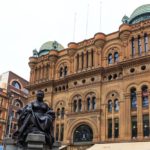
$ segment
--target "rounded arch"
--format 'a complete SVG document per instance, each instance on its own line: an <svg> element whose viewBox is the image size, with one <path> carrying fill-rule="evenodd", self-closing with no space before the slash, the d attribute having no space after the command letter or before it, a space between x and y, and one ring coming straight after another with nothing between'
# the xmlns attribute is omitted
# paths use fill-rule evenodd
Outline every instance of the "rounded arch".
<svg viewBox="0 0 150 150"><path fill-rule="evenodd" d="M60 70L59 69L63 63L65 63L69 66L68 67L70 66L70 62L69 59L66 58L58 60L58 62L56 64L56 70Z"/></svg>
<svg viewBox="0 0 150 150"><path fill-rule="evenodd" d="M70 74L70 63L69 59L65 59L67 58L59 60L56 64L56 74L57 78L62 77L61 75L60 77L60 73L65 74ZM59 70L62 69L61 71ZM65 71L65 72L64 73L64 71Z"/></svg>
<svg viewBox="0 0 150 150"><path fill-rule="evenodd" d="M68 128L68 132L67 139L71 139L71 142L73 142L73 138L74 132L75 131L78 126L79 128L79 126L84 124L87 125L92 129L93 133L93 141L95 137L96 138L98 135L98 129L96 123L95 124L92 120L84 118L83 120L82 118L82 122L80 119L76 120L74 120L71 124L69 130Z"/></svg>
<svg viewBox="0 0 150 150"><path fill-rule="evenodd" d="M19 80L17 79L12 79L10 82L11 85L20 90L22 90L23 86Z"/></svg>
<svg viewBox="0 0 150 150"><path fill-rule="evenodd" d="M74 130L73 137L73 142L88 142L93 141L93 130L91 129L92 128L87 125L87 124L83 124L79 126Z"/></svg>
<svg viewBox="0 0 150 150"><path fill-rule="evenodd" d="M76 92L72 94L69 99L69 103L72 103L74 97L77 96L81 96L81 97L83 101L83 93L81 92Z"/></svg>
<svg viewBox="0 0 150 150"><path fill-rule="evenodd" d="M93 93L94 93L97 98L98 96L98 90L94 89L91 90L90 88L89 90L85 91L83 95L84 99L85 99L88 94Z"/></svg>
<svg viewBox="0 0 150 150"><path fill-rule="evenodd" d="M149 90L150 88L150 83L146 81L143 81L143 83L142 81L139 85L140 90L142 86L146 85L148 88Z"/></svg>
<svg viewBox="0 0 150 150"><path fill-rule="evenodd" d="M14 99L13 101L13 105L18 107L21 108L24 106L23 102L19 99Z"/></svg>
<svg viewBox="0 0 150 150"><path fill-rule="evenodd" d="M122 45L116 41L115 43L113 42L114 43L109 43L104 46L103 50L102 54L103 52L103 57L109 56L107 55L110 53L110 49L112 49L116 48L118 53L120 54L122 51L121 52L121 47ZM112 51L115 52L117 51Z"/></svg>
<svg viewBox="0 0 150 150"><path fill-rule="evenodd" d="M55 103L55 105L54 105L54 110L56 110L60 104L61 104L61 107L65 107L66 106L66 102L64 100L59 100ZM62 104L61 103L62 103Z"/></svg>
<svg viewBox="0 0 150 150"><path fill-rule="evenodd" d="M132 88L136 88L134 89L138 90L138 85L135 83L130 83L126 88L126 92L129 93L130 93L130 89Z"/></svg>
<svg viewBox="0 0 150 150"><path fill-rule="evenodd" d="M106 96L105 96L107 100L110 98L110 95L111 97L113 93L115 98L116 97L120 98L120 93L119 95L120 92L116 90L112 90L108 92L107 92Z"/></svg>

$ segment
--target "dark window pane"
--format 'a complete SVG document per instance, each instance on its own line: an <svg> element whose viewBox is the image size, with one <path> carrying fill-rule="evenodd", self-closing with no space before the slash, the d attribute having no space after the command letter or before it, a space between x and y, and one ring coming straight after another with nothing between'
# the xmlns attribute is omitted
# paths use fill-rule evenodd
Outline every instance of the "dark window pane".
<svg viewBox="0 0 150 150"><path fill-rule="evenodd" d="M79 128L78 126L74 132L73 141L76 142L83 142L92 141L93 139L93 132L91 128L87 125L80 125Z"/></svg>
<svg viewBox="0 0 150 150"><path fill-rule="evenodd" d="M87 100L87 110L90 111L90 97L88 97Z"/></svg>
<svg viewBox="0 0 150 150"><path fill-rule="evenodd" d="M148 137L150 132L149 131L149 115L143 115L143 135L144 137Z"/></svg>
<svg viewBox="0 0 150 150"><path fill-rule="evenodd" d="M61 124L60 133L60 141L63 141L64 133L64 124Z"/></svg>
<svg viewBox="0 0 150 150"><path fill-rule="evenodd" d="M138 117L134 116L130 118L132 119L131 120L132 134L132 138L136 138L137 136L137 118Z"/></svg>
<svg viewBox="0 0 150 150"><path fill-rule="evenodd" d="M108 119L108 138L112 138L112 119Z"/></svg>
<svg viewBox="0 0 150 150"><path fill-rule="evenodd" d="M114 120L114 137L117 138L119 137L119 119L117 118L115 119Z"/></svg>

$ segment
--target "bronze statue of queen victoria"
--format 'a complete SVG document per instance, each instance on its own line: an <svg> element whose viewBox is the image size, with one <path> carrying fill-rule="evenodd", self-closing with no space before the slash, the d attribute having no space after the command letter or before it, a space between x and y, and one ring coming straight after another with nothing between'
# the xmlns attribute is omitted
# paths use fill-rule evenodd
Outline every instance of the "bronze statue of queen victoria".
<svg viewBox="0 0 150 150"><path fill-rule="evenodd" d="M55 114L43 100L44 96L44 92L40 90L38 90L36 95L37 99L34 101L25 106L24 108L18 111L19 115L20 115L18 121L18 130L13 134L13 138L16 139L19 146L24 146L26 145L25 140L26 142L26 138L29 133L40 134L41 134L45 135L46 143L51 149L54 142L53 131L53 123L55 118Z"/></svg>

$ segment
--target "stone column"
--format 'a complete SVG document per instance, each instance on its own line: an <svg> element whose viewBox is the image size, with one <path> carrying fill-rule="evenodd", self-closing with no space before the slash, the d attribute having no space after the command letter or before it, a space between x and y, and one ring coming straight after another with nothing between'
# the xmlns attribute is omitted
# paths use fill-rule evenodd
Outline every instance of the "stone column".
<svg viewBox="0 0 150 150"><path fill-rule="evenodd" d="M150 35L148 35L148 54L150 54Z"/></svg>
<svg viewBox="0 0 150 150"><path fill-rule="evenodd" d="M96 66L96 52L97 51L93 50L93 66L91 66L95 68Z"/></svg>
<svg viewBox="0 0 150 150"><path fill-rule="evenodd" d="M51 66L50 65L52 64L47 64L46 69L46 80L50 80L51 78L50 74L50 70Z"/></svg>
<svg viewBox="0 0 150 150"><path fill-rule="evenodd" d="M77 54L74 58L74 72L77 72Z"/></svg>
<svg viewBox="0 0 150 150"><path fill-rule="evenodd" d="M142 113L142 103L141 96L141 92L137 93L137 124L138 134L138 138L141 139L143 138L143 121L142 116L143 118Z"/></svg>
<svg viewBox="0 0 150 150"><path fill-rule="evenodd" d="M88 64L88 68L91 68L92 64L92 60L91 49L88 53L88 62L89 60Z"/></svg>
<svg viewBox="0 0 150 150"><path fill-rule="evenodd" d="M83 53L79 54L79 71L83 70L82 69L82 54Z"/></svg>
<svg viewBox="0 0 150 150"><path fill-rule="evenodd" d="M130 97L130 93L127 93L125 96L125 130L124 128L125 132L124 130L125 134L124 136L126 140L130 140L131 138L131 110Z"/></svg>
<svg viewBox="0 0 150 150"><path fill-rule="evenodd" d="M84 51L84 71L87 67L87 60L86 51Z"/></svg>

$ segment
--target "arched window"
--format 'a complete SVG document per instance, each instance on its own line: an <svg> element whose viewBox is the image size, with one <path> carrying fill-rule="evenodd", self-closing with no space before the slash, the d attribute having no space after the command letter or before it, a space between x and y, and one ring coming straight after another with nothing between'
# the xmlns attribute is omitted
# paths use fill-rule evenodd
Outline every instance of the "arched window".
<svg viewBox="0 0 150 150"><path fill-rule="evenodd" d="M57 111L57 118L61 117L60 116L60 108L58 108Z"/></svg>
<svg viewBox="0 0 150 150"><path fill-rule="evenodd" d="M81 112L82 110L82 101L83 100L79 99L78 104L78 111Z"/></svg>
<svg viewBox="0 0 150 150"><path fill-rule="evenodd" d="M73 136L73 142L88 142L93 140L93 132L91 128L87 125L81 125L75 129Z"/></svg>
<svg viewBox="0 0 150 150"><path fill-rule="evenodd" d="M76 112L77 112L77 100L74 100L73 105L73 111Z"/></svg>
<svg viewBox="0 0 150 150"><path fill-rule="evenodd" d="M138 36L138 54L141 55L142 53L141 40L140 36Z"/></svg>
<svg viewBox="0 0 150 150"><path fill-rule="evenodd" d="M90 111L90 97L88 97L87 100L87 110Z"/></svg>
<svg viewBox="0 0 150 150"><path fill-rule="evenodd" d="M67 74L68 69L66 65L64 68L64 76L68 75Z"/></svg>
<svg viewBox="0 0 150 150"><path fill-rule="evenodd" d="M143 87L142 85L142 107L148 107L149 106L148 97L148 88L145 84Z"/></svg>
<svg viewBox="0 0 150 150"><path fill-rule="evenodd" d="M21 108L23 107L23 103L18 99L16 99L13 104L13 105L18 107Z"/></svg>
<svg viewBox="0 0 150 150"><path fill-rule="evenodd" d="M132 57L135 55L135 49L134 40L134 36L131 41L131 51L132 49L131 53Z"/></svg>
<svg viewBox="0 0 150 150"><path fill-rule="evenodd" d="M21 89L21 85L18 83L20 82L14 81L13 80L12 84L15 88L20 89Z"/></svg>
<svg viewBox="0 0 150 150"><path fill-rule="evenodd" d="M92 97L92 109L95 110L96 108L96 97L94 97L96 96Z"/></svg>
<svg viewBox="0 0 150 150"><path fill-rule="evenodd" d="M61 117L63 120L65 112L65 108L63 107L61 110Z"/></svg>
<svg viewBox="0 0 150 150"><path fill-rule="evenodd" d="M109 100L108 103L108 112L112 112L112 100Z"/></svg>
<svg viewBox="0 0 150 150"><path fill-rule="evenodd" d="M119 56L118 52L115 52L114 55L114 62L118 62L119 58Z"/></svg>
<svg viewBox="0 0 150 150"><path fill-rule="evenodd" d="M60 71L60 77L64 76L63 75L63 68L61 66Z"/></svg>
<svg viewBox="0 0 150 150"><path fill-rule="evenodd" d="M144 35L144 49L145 53L148 52L148 37L146 33Z"/></svg>
<svg viewBox="0 0 150 150"><path fill-rule="evenodd" d="M119 111L119 103L118 99L115 99L114 102L114 111L117 112Z"/></svg>
<svg viewBox="0 0 150 150"><path fill-rule="evenodd" d="M131 91L130 95L131 101L131 109L136 109L137 107L137 102L136 93L136 89L135 88L131 88L130 93Z"/></svg>
<svg viewBox="0 0 150 150"><path fill-rule="evenodd" d="M112 55L111 52L108 56L108 64L112 64Z"/></svg>

